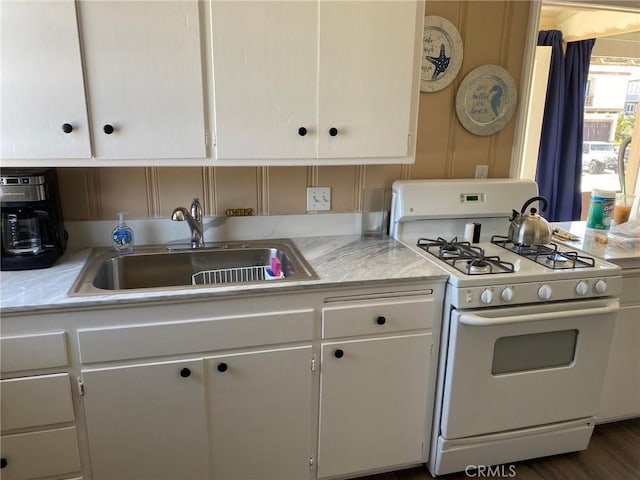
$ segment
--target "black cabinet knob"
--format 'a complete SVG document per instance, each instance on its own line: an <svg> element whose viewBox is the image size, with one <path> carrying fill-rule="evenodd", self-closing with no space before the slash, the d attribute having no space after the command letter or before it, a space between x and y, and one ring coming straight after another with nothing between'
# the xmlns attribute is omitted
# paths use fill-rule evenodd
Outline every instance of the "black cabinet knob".
<svg viewBox="0 0 640 480"><path fill-rule="evenodd" d="M300 127L298 130L298 134L301 136L305 136L307 133L307 129L304 127Z"/></svg>
<svg viewBox="0 0 640 480"><path fill-rule="evenodd" d="M379 325L384 325L386 322L386 318L383 316L378 316L376 320L376 323Z"/></svg>
<svg viewBox="0 0 640 480"><path fill-rule="evenodd" d="M64 123L62 126L62 131L67 134L71 133L73 131L73 127L72 125L68 123Z"/></svg>
<svg viewBox="0 0 640 480"><path fill-rule="evenodd" d="M217 367L218 372L223 373L227 371L228 369L228 365L224 362L222 362L218 364Z"/></svg>
<svg viewBox="0 0 640 480"><path fill-rule="evenodd" d="M103 128L104 133L109 135L113 133L115 130L113 126L109 124L105 124Z"/></svg>
<svg viewBox="0 0 640 480"><path fill-rule="evenodd" d="M185 367L180 370L180 376L184 378L186 378L190 376L191 375L191 371L190 369Z"/></svg>
<svg viewBox="0 0 640 480"><path fill-rule="evenodd" d="M0 458L0 468L3 469L8 466L8 462L6 458Z"/></svg>
<svg viewBox="0 0 640 480"><path fill-rule="evenodd" d="M334 356L339 359L340 357L341 359L344 355L344 351L341 349L336 349L334 352Z"/></svg>
<svg viewBox="0 0 640 480"><path fill-rule="evenodd" d="M338 132L337 128L333 127L329 129L329 135L332 136L332 137L337 135L338 133Z"/></svg>

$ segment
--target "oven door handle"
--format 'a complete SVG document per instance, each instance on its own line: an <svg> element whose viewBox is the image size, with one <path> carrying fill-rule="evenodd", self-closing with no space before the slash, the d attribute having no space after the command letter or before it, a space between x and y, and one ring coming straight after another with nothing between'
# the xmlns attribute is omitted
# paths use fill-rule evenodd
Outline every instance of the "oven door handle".
<svg viewBox="0 0 640 480"><path fill-rule="evenodd" d="M573 318L588 315L603 315L615 313L619 310L620 305L618 299L611 299L603 307L591 307L583 309L575 309L563 311L557 311L533 314L522 314L500 317L487 317L478 315L474 313L464 313L460 315L459 322L464 325L481 327L486 326L492 326L519 323L532 322Z"/></svg>

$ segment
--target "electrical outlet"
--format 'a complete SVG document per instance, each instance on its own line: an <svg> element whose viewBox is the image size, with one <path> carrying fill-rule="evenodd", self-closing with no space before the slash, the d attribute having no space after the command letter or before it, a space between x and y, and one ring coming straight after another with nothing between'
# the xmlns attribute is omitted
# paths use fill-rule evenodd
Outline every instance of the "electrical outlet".
<svg viewBox="0 0 640 480"><path fill-rule="evenodd" d="M331 187L307 187L307 211L326 211L331 210Z"/></svg>
<svg viewBox="0 0 640 480"><path fill-rule="evenodd" d="M488 178L488 172L489 166L487 165L476 165L475 174L475 178L481 179L485 179Z"/></svg>

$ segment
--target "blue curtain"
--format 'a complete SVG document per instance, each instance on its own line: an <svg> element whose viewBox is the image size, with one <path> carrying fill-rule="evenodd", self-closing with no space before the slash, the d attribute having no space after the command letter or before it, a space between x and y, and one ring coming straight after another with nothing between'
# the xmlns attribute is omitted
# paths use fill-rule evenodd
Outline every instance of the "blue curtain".
<svg viewBox="0 0 640 480"><path fill-rule="evenodd" d="M541 136L536 176L540 194L550 202L545 216L549 221L566 221L579 220L581 213L582 146L585 92L591 53L595 39L567 43L566 58L563 54L561 31L539 31L537 45L552 46L551 64Z"/></svg>

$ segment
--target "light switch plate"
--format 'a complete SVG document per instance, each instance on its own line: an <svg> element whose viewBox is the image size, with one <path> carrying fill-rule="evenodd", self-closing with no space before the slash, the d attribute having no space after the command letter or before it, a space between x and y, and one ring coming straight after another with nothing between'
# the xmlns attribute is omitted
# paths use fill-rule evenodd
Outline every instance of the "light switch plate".
<svg viewBox="0 0 640 480"><path fill-rule="evenodd" d="M475 176L475 178L483 179L487 179L488 178L488 174L489 166L487 165L476 165Z"/></svg>
<svg viewBox="0 0 640 480"><path fill-rule="evenodd" d="M307 211L327 211L331 210L331 187L307 187Z"/></svg>

